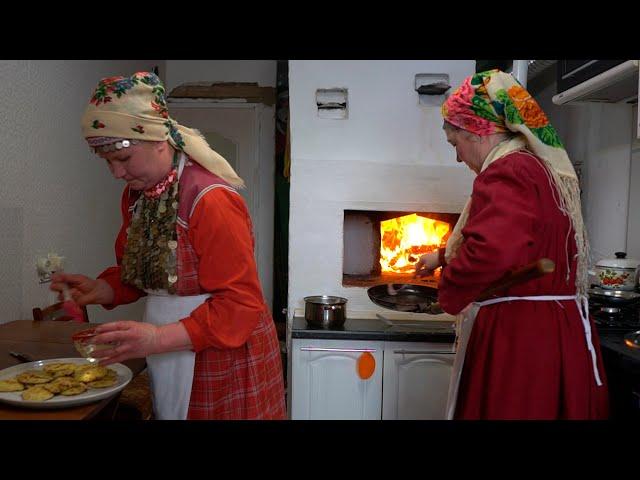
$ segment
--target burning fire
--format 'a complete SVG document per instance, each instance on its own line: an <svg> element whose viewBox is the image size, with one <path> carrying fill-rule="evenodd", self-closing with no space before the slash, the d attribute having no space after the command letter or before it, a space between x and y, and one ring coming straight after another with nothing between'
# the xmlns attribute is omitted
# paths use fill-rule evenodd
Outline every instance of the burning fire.
<svg viewBox="0 0 640 480"><path fill-rule="evenodd" d="M433 251L443 243L443 239L449 231L450 227L448 223L419 216L415 214L411 214L381 222L381 257L380 261L383 272L409 273L415 269L414 265L421 255Z"/></svg>

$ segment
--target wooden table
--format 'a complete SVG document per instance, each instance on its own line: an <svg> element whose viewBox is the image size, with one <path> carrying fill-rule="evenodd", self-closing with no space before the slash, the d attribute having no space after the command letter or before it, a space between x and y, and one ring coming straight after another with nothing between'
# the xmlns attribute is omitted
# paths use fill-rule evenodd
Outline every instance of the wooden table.
<svg viewBox="0 0 640 480"><path fill-rule="evenodd" d="M0 325L0 369L20 364L19 360L9 355L9 351L24 353L37 360L80 357L73 345L71 338L73 333L99 324L58 321L47 321L17 320ZM67 420L110 419L115 411L119 394L112 397L84 405L59 409L30 409L15 407L8 404L0 403L0 420L20 419L37 420ZM122 362L132 370L134 377L146 367L145 359L134 359Z"/></svg>

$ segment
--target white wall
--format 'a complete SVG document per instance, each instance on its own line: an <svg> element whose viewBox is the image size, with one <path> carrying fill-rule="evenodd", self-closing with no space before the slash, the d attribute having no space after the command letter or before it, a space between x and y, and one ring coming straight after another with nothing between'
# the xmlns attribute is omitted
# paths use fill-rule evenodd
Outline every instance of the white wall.
<svg viewBox="0 0 640 480"><path fill-rule="evenodd" d="M256 82L262 87L276 87L277 65L277 60L167 60L165 76L166 88L168 93L174 88L182 83L211 81L212 82Z"/></svg>
<svg viewBox="0 0 640 480"><path fill-rule="evenodd" d="M246 199L250 197L254 200L248 200L248 206L252 212L253 228L260 243L256 245L256 254L263 292L270 308L273 300L273 234L274 222L273 218L275 177L275 106L265 106L258 109L259 120L257 126L256 141L259 158L251 163L258 180L254 185L249 185L243 193ZM190 82L257 82L260 87L275 87L277 78L277 60L166 60L164 76L166 88L168 93L179 84ZM258 190L250 193L251 187ZM227 138L234 143L235 139ZM190 100L195 103L200 100ZM254 215L257 210L260 215ZM249 177L245 176L245 182ZM171 104L169 108L171 114Z"/></svg>
<svg viewBox="0 0 640 480"><path fill-rule="evenodd" d="M32 318L31 309L36 306L45 306L54 300L47 284L39 285L34 262L38 255L53 251L67 257L67 270L95 276L106 267L115 263L114 240L120 225L119 199L124 185L112 178L103 161L89 152L80 130L81 115L99 79L109 76L131 74L163 63L156 61L50 61L13 60L0 62L0 142L3 146L0 168L1 180L0 197L0 303L3 307L0 322ZM89 307L90 320L95 321L140 317L141 305L120 307L109 313L101 307Z"/></svg>
<svg viewBox="0 0 640 480"><path fill-rule="evenodd" d="M629 258L640 259L640 139L638 139L637 118L638 110L636 105L634 108L634 121L632 127L632 135L633 139L631 157L630 189L629 194L629 207L628 222L627 245L627 251Z"/></svg>
<svg viewBox="0 0 640 480"><path fill-rule="evenodd" d="M342 287L343 213L345 209L452 212L460 212L470 193L474 176L465 166L456 163L454 150L447 142L443 132L440 108L420 105L415 90L415 75L421 73L449 73L451 84L457 86L476 68L473 60L441 61L289 61L289 80L291 131L291 167L289 265L289 319L304 306L303 297L310 295L339 295L349 299L348 311L383 311L369 300L363 287ZM348 120L318 118L315 94L318 88L348 88Z"/></svg>
<svg viewBox="0 0 640 480"><path fill-rule="evenodd" d="M557 93L556 84L553 82L535 96L540 105L556 128L573 162L582 164L583 177L582 186L583 190L582 197L583 215L587 226L591 247L591 259L593 263L603 258L611 258L616 251L627 251L627 225L629 209L629 183L631 160L632 107L627 104L604 104L592 103L558 106L552 103L551 97Z"/></svg>

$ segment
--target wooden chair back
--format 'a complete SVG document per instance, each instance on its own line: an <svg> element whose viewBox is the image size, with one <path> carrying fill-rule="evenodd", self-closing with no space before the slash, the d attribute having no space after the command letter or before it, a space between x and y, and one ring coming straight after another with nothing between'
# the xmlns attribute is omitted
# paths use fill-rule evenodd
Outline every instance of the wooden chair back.
<svg viewBox="0 0 640 480"><path fill-rule="evenodd" d="M37 307L32 309L33 319L35 321L49 320L60 321L68 321L72 318L65 313L63 306L64 302L59 302L41 309ZM87 322L89 321L86 306L83 306L82 308L84 316Z"/></svg>

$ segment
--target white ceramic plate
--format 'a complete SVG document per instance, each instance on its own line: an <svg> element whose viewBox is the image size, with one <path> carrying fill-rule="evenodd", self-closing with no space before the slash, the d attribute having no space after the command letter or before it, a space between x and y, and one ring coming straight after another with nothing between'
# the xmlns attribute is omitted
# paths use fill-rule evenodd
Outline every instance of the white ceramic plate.
<svg viewBox="0 0 640 480"><path fill-rule="evenodd" d="M117 372L117 383L110 387L99 389L88 388L84 393L73 396L56 395L48 400L42 401L27 401L22 399L22 391L14 392L0 392L0 401L21 407L43 409L50 409L70 407L95 402L114 395L123 389L131 380L133 376L132 371L126 366L120 363L116 363L106 366ZM24 363L0 370L0 380L4 380L12 378L28 370L42 370L43 366L52 363L61 363L90 364L85 358L58 358Z"/></svg>

